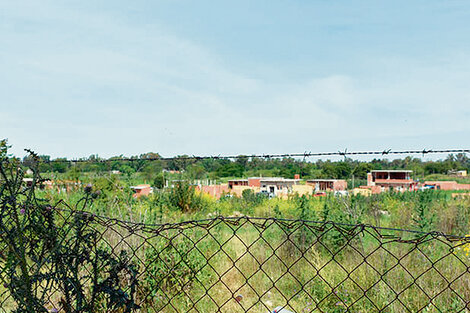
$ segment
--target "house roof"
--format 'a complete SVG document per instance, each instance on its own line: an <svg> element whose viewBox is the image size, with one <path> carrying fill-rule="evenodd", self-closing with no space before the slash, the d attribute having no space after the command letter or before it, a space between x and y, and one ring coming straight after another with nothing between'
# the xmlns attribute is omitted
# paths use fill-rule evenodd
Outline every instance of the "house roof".
<svg viewBox="0 0 470 313"><path fill-rule="evenodd" d="M302 180L300 179L289 179L281 177L250 177L247 179L232 179L227 181L230 182L249 182L249 180L260 180L260 182L298 182Z"/></svg>
<svg viewBox="0 0 470 313"><path fill-rule="evenodd" d="M299 179L288 179L280 177L264 177L259 180L262 182L297 182L301 180Z"/></svg>
<svg viewBox="0 0 470 313"><path fill-rule="evenodd" d="M411 184L415 181L412 180L402 179L376 179L375 181L376 185L377 183L382 184Z"/></svg>
<svg viewBox="0 0 470 313"><path fill-rule="evenodd" d="M401 172L411 173L414 171L410 170L371 170L371 173L382 172L398 173Z"/></svg>
<svg viewBox="0 0 470 313"><path fill-rule="evenodd" d="M343 180L335 179L310 179L306 181L309 182L332 182L341 181Z"/></svg>

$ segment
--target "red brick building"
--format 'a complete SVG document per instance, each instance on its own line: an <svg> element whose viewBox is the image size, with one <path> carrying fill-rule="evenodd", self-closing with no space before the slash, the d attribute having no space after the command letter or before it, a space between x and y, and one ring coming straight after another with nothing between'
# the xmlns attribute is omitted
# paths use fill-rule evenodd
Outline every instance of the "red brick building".
<svg viewBox="0 0 470 313"><path fill-rule="evenodd" d="M374 170L367 174L367 186L372 187L377 186L381 187L382 191L394 190L399 191L408 191L415 190L417 186L417 183L411 179L411 175L412 171L408 170Z"/></svg>
<svg viewBox="0 0 470 313"><path fill-rule="evenodd" d="M228 187L229 189L233 189L234 186L243 186L256 187L260 187L261 185L261 179L263 179L264 178L256 177L251 177L247 179L239 179L229 180L228 183Z"/></svg>
<svg viewBox="0 0 470 313"><path fill-rule="evenodd" d="M217 199L221 198L223 194L229 194L230 192L230 188L229 190L228 184L222 184L218 185L212 185L200 186L196 186L196 190L199 190Z"/></svg>
<svg viewBox="0 0 470 313"><path fill-rule="evenodd" d="M470 190L470 184L460 184L455 181L426 181L424 184L425 187L431 187L432 189L445 190Z"/></svg>

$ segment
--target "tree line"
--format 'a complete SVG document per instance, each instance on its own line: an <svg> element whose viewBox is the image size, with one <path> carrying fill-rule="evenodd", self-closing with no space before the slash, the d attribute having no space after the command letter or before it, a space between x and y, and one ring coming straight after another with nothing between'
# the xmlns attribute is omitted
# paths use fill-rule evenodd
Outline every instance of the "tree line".
<svg viewBox="0 0 470 313"><path fill-rule="evenodd" d="M415 180L433 174L446 174L454 170L470 170L470 159L464 154L449 154L445 159L430 161L424 161L420 158L408 156L404 158L391 160L387 159L373 159L369 161L362 161L345 158L339 161L327 160L308 161L291 158L276 159L240 157L236 159L179 159L163 160L158 153L148 153L130 158L133 160L122 160L123 156L117 156L109 159L105 162L101 162L97 155L93 155L88 158L75 163L62 159L52 159L48 156L39 156L41 160L39 170L44 173L69 173L73 177L73 173L102 172L118 171L123 174L131 175L136 173L149 179L158 175L163 176L165 171L184 173L185 177L193 179L215 179L231 177L239 177L262 176L267 177L278 176L292 179L297 173L303 178L365 179L368 172L372 170L387 169L401 169L412 170ZM31 161L28 156L22 159L23 166L28 166ZM188 156L182 154L183 158Z"/></svg>

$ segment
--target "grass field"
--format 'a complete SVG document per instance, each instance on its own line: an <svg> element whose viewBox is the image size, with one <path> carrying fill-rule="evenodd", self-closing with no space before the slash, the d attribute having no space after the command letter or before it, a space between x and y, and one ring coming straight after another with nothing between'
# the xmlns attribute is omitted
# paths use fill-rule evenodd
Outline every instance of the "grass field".
<svg viewBox="0 0 470 313"><path fill-rule="evenodd" d="M268 312L279 306L298 312L466 312L470 298L469 245L461 239L453 240L435 231L464 237L469 231L469 198L453 199L450 192L432 191L380 194L372 197L352 196L303 197L293 196L286 200L265 198L248 192L241 198L214 199L190 190L157 192L150 196L136 199L115 181L107 185L99 181L87 191L91 200L82 208L89 212L80 230L95 240L84 243L90 256L73 274L84 291L85 298L92 294L95 283L90 278L95 258L100 253L107 253L118 263L123 260L135 272L121 272L115 277L124 297L131 295L141 312ZM42 190L36 196L49 204L59 203L53 211L55 225L60 229L63 241L77 240L77 220L64 204L76 204L85 194L80 190L70 193ZM60 281L54 280L50 285L38 284L35 289L44 292L45 308L65 311ZM7 283L1 291L0 301L4 312L12 311L15 306ZM124 308L110 310L109 296L102 296L94 308L96 312L125 312ZM54 264L45 262L39 272L48 273ZM416 232L386 229L408 229ZM34 258L26 260L34 266ZM104 263L103 268L109 269L110 264Z"/></svg>

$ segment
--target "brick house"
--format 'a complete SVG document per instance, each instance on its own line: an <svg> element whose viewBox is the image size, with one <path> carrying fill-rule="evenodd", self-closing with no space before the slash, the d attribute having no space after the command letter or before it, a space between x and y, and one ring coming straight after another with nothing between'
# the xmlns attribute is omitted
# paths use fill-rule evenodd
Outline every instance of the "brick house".
<svg viewBox="0 0 470 313"><path fill-rule="evenodd" d="M382 191L394 190L399 191L408 191L415 190L417 186L417 183L411 179L412 170L374 170L367 174L367 186L372 187L379 186Z"/></svg>

